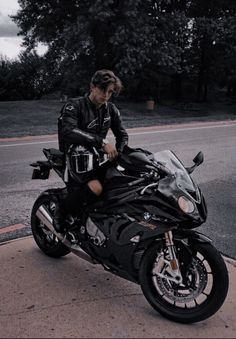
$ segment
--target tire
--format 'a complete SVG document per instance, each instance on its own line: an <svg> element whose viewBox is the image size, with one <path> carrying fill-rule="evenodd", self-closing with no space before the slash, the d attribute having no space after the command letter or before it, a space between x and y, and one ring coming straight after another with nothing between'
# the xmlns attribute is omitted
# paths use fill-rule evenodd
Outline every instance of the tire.
<svg viewBox="0 0 236 339"><path fill-rule="evenodd" d="M33 236L36 243L41 250L47 255L51 257L58 258L66 255L70 253L70 249L61 242L37 216L36 213L40 206L44 205L48 210L53 217L54 209L55 211L55 206L58 202L56 195L47 191L42 193L35 202L32 209L31 216L31 227Z"/></svg>
<svg viewBox="0 0 236 339"><path fill-rule="evenodd" d="M222 305L227 295L229 282L227 269L224 260L218 251L209 243L196 243L188 245L184 245L179 241L175 243L176 252L185 251L188 264L179 258L180 266L184 267L181 271L184 282L180 285L166 278L163 278L163 273L167 278L169 273L165 270L169 267L168 262L168 253L162 242L155 244L146 251L142 259L139 272L139 280L144 296L153 308L166 318L181 323L192 323L201 321L208 318L217 312Z"/></svg>

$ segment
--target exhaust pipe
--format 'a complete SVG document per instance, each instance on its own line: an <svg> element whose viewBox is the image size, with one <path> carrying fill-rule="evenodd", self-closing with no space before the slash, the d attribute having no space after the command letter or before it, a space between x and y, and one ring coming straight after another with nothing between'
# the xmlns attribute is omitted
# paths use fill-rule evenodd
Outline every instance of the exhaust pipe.
<svg viewBox="0 0 236 339"><path fill-rule="evenodd" d="M70 248L72 252L81 258L93 264L98 264L98 262L86 253L79 245L73 244L67 239L66 238L66 234L62 234L57 232L54 228L53 225L53 221L51 216L49 212L45 206L41 205L37 211L36 216L41 220L43 224L47 226L52 233L66 246Z"/></svg>
<svg viewBox="0 0 236 339"><path fill-rule="evenodd" d="M53 221L51 216L47 210L42 204L37 211L36 214L36 215L42 222L45 225L54 233L54 231L57 232L54 229L53 225Z"/></svg>

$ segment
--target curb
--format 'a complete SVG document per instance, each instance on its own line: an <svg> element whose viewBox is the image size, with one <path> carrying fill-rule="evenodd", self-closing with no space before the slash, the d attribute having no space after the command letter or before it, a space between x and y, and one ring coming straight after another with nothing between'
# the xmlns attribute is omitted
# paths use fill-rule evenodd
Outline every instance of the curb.
<svg viewBox="0 0 236 339"><path fill-rule="evenodd" d="M232 257L228 257L224 255L223 255L224 260L229 264L235 267L236 269L236 259L230 258Z"/></svg>
<svg viewBox="0 0 236 339"><path fill-rule="evenodd" d="M223 120L215 121L211 120L205 121L194 121L186 122L178 123L180 122L157 125L140 127L138 127L126 128L128 134L133 132L136 131L145 131L162 130L167 128L170 129L188 127L193 124L197 127L202 125L207 126L222 125L232 123L232 124L236 124L236 120L229 119L227 120ZM0 142L24 141L38 140L38 139L42 140L50 138L51 139L57 139L58 135L56 134L46 134L44 135L30 135L15 137L6 137L0 138ZM112 135L112 132L108 131L108 136Z"/></svg>
<svg viewBox="0 0 236 339"><path fill-rule="evenodd" d="M0 229L0 235L4 235L9 233L11 234L18 230L20 230L24 228L28 228L29 227L24 224L15 224L17 225L12 225L1 228ZM17 237L12 239L2 241L2 243L0 239L0 246L16 241L27 239L27 238L32 237L33 239L33 235L31 234L28 235L25 235L21 237ZM221 253L222 256L226 262L236 268L236 259L226 256L225 254ZM4 230L4 229L7 229L5 233Z"/></svg>

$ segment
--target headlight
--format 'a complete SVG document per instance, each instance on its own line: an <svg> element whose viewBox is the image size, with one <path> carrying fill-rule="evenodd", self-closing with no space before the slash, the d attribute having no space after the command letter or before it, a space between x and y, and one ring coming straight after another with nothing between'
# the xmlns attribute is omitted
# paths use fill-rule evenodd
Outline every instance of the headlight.
<svg viewBox="0 0 236 339"><path fill-rule="evenodd" d="M178 200L178 204L181 210L186 213L189 214L193 212L194 210L194 204L188 199L184 196L180 196Z"/></svg>

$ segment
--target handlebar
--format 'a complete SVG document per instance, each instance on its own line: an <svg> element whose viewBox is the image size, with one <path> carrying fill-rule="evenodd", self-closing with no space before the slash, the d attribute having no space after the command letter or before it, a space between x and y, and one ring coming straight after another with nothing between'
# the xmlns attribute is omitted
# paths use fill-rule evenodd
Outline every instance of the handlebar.
<svg viewBox="0 0 236 339"><path fill-rule="evenodd" d="M137 184L142 182L146 180L147 179L143 177L143 178L138 179L129 183L128 184L129 188L130 187Z"/></svg>
<svg viewBox="0 0 236 339"><path fill-rule="evenodd" d="M158 170L166 174L170 174L172 172L170 170L163 165L159 163L155 166L159 169Z"/></svg>

